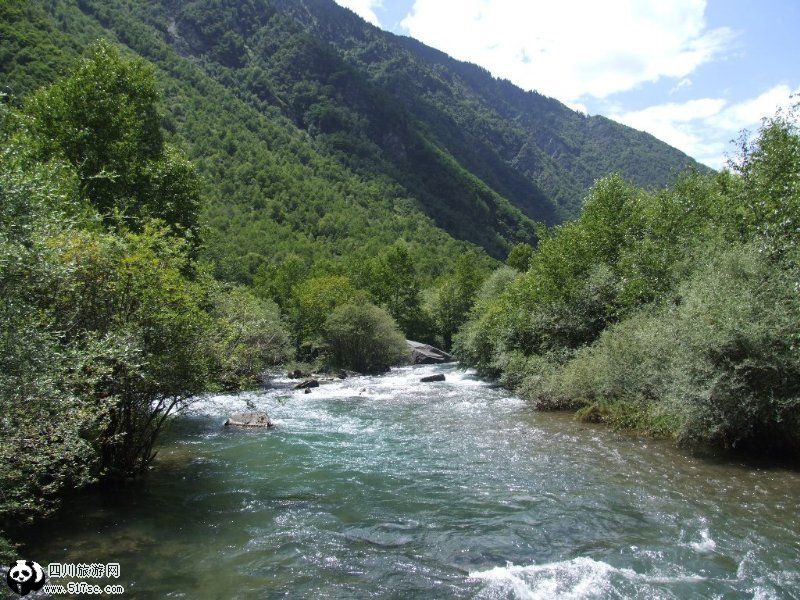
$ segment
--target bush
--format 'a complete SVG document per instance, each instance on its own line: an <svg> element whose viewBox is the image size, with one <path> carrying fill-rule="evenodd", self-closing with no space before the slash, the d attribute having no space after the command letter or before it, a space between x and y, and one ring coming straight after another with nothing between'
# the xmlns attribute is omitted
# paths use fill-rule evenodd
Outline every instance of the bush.
<svg viewBox="0 0 800 600"><path fill-rule="evenodd" d="M751 449L796 455L800 454L800 323L798 228L800 221L800 138L795 111L765 121L756 140L742 145L742 155L731 171L708 176L686 173L669 189L652 192L638 190L613 175L596 183L578 220L541 235L539 246L528 262L528 270L514 280L479 299L456 339L456 352L462 361L496 377L541 408L577 409L581 418L673 437L692 446Z"/></svg>
<svg viewBox="0 0 800 600"><path fill-rule="evenodd" d="M748 447L765 451L789 450L796 454L800 451L800 338L800 305L797 268L784 269L753 244L730 249L708 260L707 264L680 288L680 305L672 313L675 344L665 398L683 415L680 440L693 444L711 444L725 448Z"/></svg>
<svg viewBox="0 0 800 600"><path fill-rule="evenodd" d="M312 344L317 343L323 332L323 328L326 318L339 306L352 301L358 293L348 277L336 275L328 275L307 279L293 288L290 313L295 341L299 347L302 341ZM300 356L305 360L314 356Z"/></svg>
<svg viewBox="0 0 800 600"><path fill-rule="evenodd" d="M443 347L447 350L451 350L453 337L461 326L466 322L478 291L487 274L483 268L480 255L464 254L456 261L454 272L449 276L444 278L434 293L428 308L438 333L441 337Z"/></svg>
<svg viewBox="0 0 800 600"><path fill-rule="evenodd" d="M463 325L454 339L453 352L460 360L474 367L483 375L499 376L502 370L497 364L496 357L503 352L503 345L500 339L501 322L506 312L504 303L498 301L519 276L518 271L509 267L501 267L493 272L483 283L477 293L472 311L473 317Z"/></svg>
<svg viewBox="0 0 800 600"><path fill-rule="evenodd" d="M583 348L564 364L524 381L519 391L540 406L582 408L581 417L656 434L673 436L686 445L797 453L800 449L800 358L798 354L800 307L796 289L797 274L789 273L753 245L732 247L709 257L704 266L679 287L677 299L654 310L645 311L605 330L595 345ZM507 380L513 372L513 361L504 366Z"/></svg>
<svg viewBox="0 0 800 600"><path fill-rule="evenodd" d="M332 366L351 369L363 373L378 373L387 371L390 367L408 359L408 350L404 338L395 322L387 312L369 303L361 304L346 304L337 308L326 320L324 328L324 339L327 345Z"/></svg>
<svg viewBox="0 0 800 600"><path fill-rule="evenodd" d="M215 379L224 389L233 390L250 387L258 383L260 375L267 366L285 363L293 358L293 349L288 332L281 319L278 306L272 301L259 299L245 288L238 287L227 289L219 286L212 295L212 314L216 319L214 330L215 355L219 358Z"/></svg>

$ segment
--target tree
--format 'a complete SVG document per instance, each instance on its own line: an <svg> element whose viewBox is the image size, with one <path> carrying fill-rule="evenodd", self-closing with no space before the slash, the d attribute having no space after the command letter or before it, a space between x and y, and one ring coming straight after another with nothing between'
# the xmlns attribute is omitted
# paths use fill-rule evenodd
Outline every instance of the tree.
<svg viewBox="0 0 800 600"><path fill-rule="evenodd" d="M284 312L288 310L293 288L306 278L308 274L308 267L305 261L297 255L293 254L284 259L278 266L262 264L257 271L253 280L253 287L255 292L259 297L272 299Z"/></svg>
<svg viewBox="0 0 800 600"><path fill-rule="evenodd" d="M530 244L524 243L519 243L514 246L510 252L506 261L509 266L521 272L525 272L529 269L530 262L535 252L534 248Z"/></svg>
<svg viewBox="0 0 800 600"><path fill-rule="evenodd" d="M339 306L352 300L357 296L357 292L347 277L334 275L309 278L294 288L292 298L291 318L295 336L295 340L298 347L304 342L314 344L320 339L325 321L330 314Z"/></svg>
<svg viewBox="0 0 800 600"><path fill-rule="evenodd" d="M110 224L120 218L130 229L141 230L148 218L162 218L177 233L191 238L196 236L198 229L199 184L193 168L180 154L166 145L160 127L160 116L156 108L158 94L153 68L142 59L124 59L117 48L108 42L100 41L91 47L85 57L68 76L32 95L25 104L25 111L33 117L32 125L43 157L62 156L76 168L82 191Z"/></svg>
<svg viewBox="0 0 800 600"><path fill-rule="evenodd" d="M264 369L269 366L284 363L292 357L293 350L289 335L282 321L278 307L272 300L259 298L246 288L216 285L212 295L212 314L216 319L213 332L216 355L218 359L216 379L225 389L234 390L257 384Z"/></svg>
<svg viewBox="0 0 800 600"><path fill-rule="evenodd" d="M423 321L421 317L422 312L419 280L409 251L406 245L398 242L382 251L372 262L371 275L368 285L371 296L376 303L385 308L398 324L403 332L410 338L416 338L420 332L420 326Z"/></svg>
<svg viewBox="0 0 800 600"><path fill-rule="evenodd" d="M332 366L351 369L364 373L382 373L407 358L408 352L405 340L396 323L386 311L369 303L354 304L349 302L337 308L327 319L324 326L324 336Z"/></svg>
<svg viewBox="0 0 800 600"><path fill-rule="evenodd" d="M477 258L474 254L465 254L458 258L453 274L445 278L437 290L433 301L432 312L438 331L442 338L445 349L450 349L453 337L460 327L467 319L477 293L486 275L483 269L479 266Z"/></svg>

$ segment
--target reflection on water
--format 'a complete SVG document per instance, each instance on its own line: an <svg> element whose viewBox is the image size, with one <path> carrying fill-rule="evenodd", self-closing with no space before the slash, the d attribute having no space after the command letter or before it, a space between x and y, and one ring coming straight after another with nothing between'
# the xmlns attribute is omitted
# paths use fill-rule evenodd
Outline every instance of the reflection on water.
<svg viewBox="0 0 800 600"><path fill-rule="evenodd" d="M120 562L128 598L396 597L564 598L752 598L793 597L800 589L800 516L797 503L800 476L797 472L698 460L665 444L576 423L570 416L534 413L522 401L454 367L401 368L384 377L357 378L325 385L307 395L282 388L256 394L205 398L177 423L147 480L113 492L87 494L72 500L57 518L38 529L26 550L39 562ZM269 411L278 428L268 431L228 431L221 426L229 413L244 410L246 399ZM420 384L420 376L446 372L446 383Z"/></svg>

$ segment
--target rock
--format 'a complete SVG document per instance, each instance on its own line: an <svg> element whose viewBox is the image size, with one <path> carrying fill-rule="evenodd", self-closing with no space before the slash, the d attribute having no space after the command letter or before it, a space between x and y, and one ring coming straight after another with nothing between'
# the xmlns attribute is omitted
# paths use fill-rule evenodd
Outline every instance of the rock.
<svg viewBox="0 0 800 600"><path fill-rule="evenodd" d="M304 391L305 394L309 394L311 393L311 389L309 388L305 388Z"/></svg>
<svg viewBox="0 0 800 600"><path fill-rule="evenodd" d="M266 412L248 412L246 413L234 414L229 417L225 423L225 426L230 426L248 428L269 428L274 426Z"/></svg>
<svg viewBox="0 0 800 600"><path fill-rule="evenodd" d="M406 340L408 347L410 351L413 364L440 364L448 362L454 362L454 357L448 353L429 345L409 340Z"/></svg>
<svg viewBox="0 0 800 600"><path fill-rule="evenodd" d="M446 379L444 374L437 374L435 375L423 377L420 380L420 382L436 382L445 381Z"/></svg>
<svg viewBox="0 0 800 600"><path fill-rule="evenodd" d="M293 379L299 379L304 377L305 376L303 372L298 369L293 370L287 373L287 377Z"/></svg>
<svg viewBox="0 0 800 600"><path fill-rule="evenodd" d="M319 387L319 381L315 379L310 379L305 381L294 386L294 389L307 389L312 388Z"/></svg>

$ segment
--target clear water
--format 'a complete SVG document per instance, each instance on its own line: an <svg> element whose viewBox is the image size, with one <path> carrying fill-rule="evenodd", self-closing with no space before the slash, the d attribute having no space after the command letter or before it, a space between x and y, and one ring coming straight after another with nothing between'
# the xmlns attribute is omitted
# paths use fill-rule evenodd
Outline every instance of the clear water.
<svg viewBox="0 0 800 600"><path fill-rule="evenodd" d="M71 500L58 518L38 529L26 548L38 562L120 562L128 598L783 598L800 597L800 473L703 460L686 456L671 446L577 423L570 416L534 413L524 402L454 367L401 368L381 377L352 379L323 386L307 395L285 389L247 395L204 398L180 422L162 448L154 470L146 480L114 493L91 493ZM245 409L245 399L270 412L279 427L269 431L231 431L221 427L227 414ZM447 375L446 383L420 384L419 377L441 371Z"/></svg>

